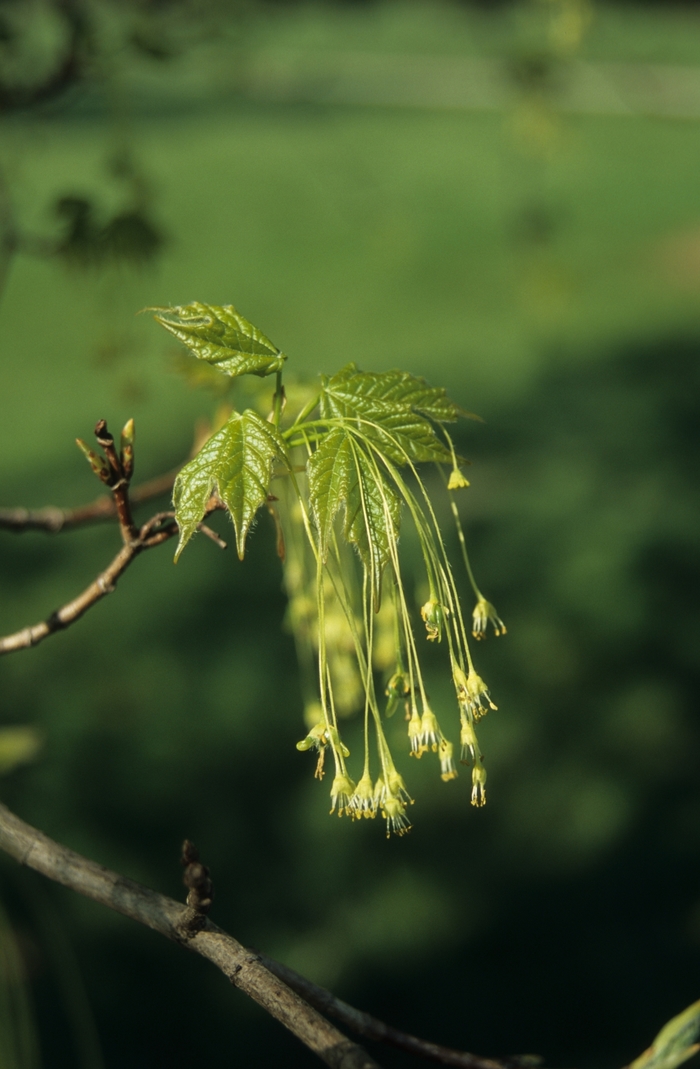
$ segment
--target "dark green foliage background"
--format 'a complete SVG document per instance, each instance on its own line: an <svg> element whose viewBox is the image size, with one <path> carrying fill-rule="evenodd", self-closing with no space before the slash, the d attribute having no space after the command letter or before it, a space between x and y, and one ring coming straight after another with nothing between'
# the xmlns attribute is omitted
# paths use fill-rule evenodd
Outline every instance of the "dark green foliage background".
<svg viewBox="0 0 700 1069"><path fill-rule="evenodd" d="M46 738L41 758L2 781L2 799L54 837L164 892L181 896L178 849L185 834L198 844L215 877L215 921L380 1016L437 1040L490 1054L538 1051L553 1066L614 1067L637 1055L664 1021L700 995L700 867L698 543L698 280L692 257L700 208L696 171L698 127L639 117L567 118L565 139L546 167L520 158L501 115L215 101L160 113L138 97L131 137L156 189L155 206L169 240L160 268L92 277L21 256L15 263L0 312L3 504L79 504L100 490L72 442L104 415L114 430L132 414L137 424L137 480L167 469L188 453L194 420L218 403L173 375L168 340L134 310L148 304L230 300L289 354L289 372L332 372L352 358L369 370L400 366L426 376L488 422L464 425L458 447L474 461L461 502L479 582L509 624L509 636L477 647L478 663L499 705L480 734L489 765L489 803L483 812L469 807L467 776L444 786L429 761L401 766L417 798L410 837L387 842L378 823L351 824L327 817L327 791L312 780L312 760L293 748L302 733L300 695L271 527L263 516L249 539L244 563L197 538L175 569L167 546L138 560L111 596L73 629L1 664L1 722L37 724ZM204 963L92 905L1 862L0 888L22 938L35 995L46 1069L78 1064L61 997L61 976L37 920L49 900L77 955L109 1067L304 1066L316 1063ZM101 162L113 142L103 114L77 107L5 121L5 150L20 209L33 224L49 226L49 198L76 189L107 192ZM60 535L0 535L3 631L37 620L85 585L116 550L117 532L104 526ZM342 12L295 11L250 27L251 48L272 38L402 48L430 36L431 49L456 49L453 9L363 6ZM670 11L662 23L628 5L603 14L590 51L676 62L694 60L681 16ZM451 698L436 651L431 649L431 698L447 722ZM466 22L465 40L508 45L504 24ZM555 220L545 243L527 236L533 204ZM410 1062L382 1051L387 1067Z"/></svg>

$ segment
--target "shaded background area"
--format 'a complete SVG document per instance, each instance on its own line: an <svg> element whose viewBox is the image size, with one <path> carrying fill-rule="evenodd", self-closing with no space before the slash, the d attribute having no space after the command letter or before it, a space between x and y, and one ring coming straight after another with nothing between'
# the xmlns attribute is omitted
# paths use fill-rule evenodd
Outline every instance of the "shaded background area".
<svg viewBox="0 0 700 1069"><path fill-rule="evenodd" d="M175 353L140 307L193 300L235 304L289 353L289 373L329 372L352 358L365 368L403 367L440 384L487 421L462 428L459 448L474 461L460 502L479 583L507 621L509 634L475 649L499 709L483 723L490 789L486 810L471 809L467 777L442 785L426 762L401 765L416 799L411 836L387 842L378 823L331 820L307 755L297 753L302 706L271 527L261 517L244 563L199 539L174 569L168 548L137 561L116 592L67 633L2 663L1 723L36 725L44 740L36 760L2 778L2 800L55 838L162 891L180 897L179 843L186 834L198 844L216 880L215 921L377 1015L438 1041L492 1055L540 1052L551 1066L618 1066L635 1058L665 1020L699 996L700 912L698 521L700 214L700 13L695 5L546 3L211 6L193 16L184 9L96 5L102 65L45 104L6 109L0 130L3 230L17 238L0 309L2 505L80 504L100 490L72 442L105 416L113 428L136 417L138 480L171 468L189 452L196 419L212 415L221 398L185 381ZM40 1051L17 1067L242 1065L310 1066L316 1062L200 961L2 861L0 939L15 938L34 1008ZM35 621L76 592L113 556L117 533L106 525L56 536L0 534L3 631ZM447 721L451 696L430 649L432 700ZM390 722L397 753L407 751L401 724ZM41 44L50 69L55 26ZM382 1050L386 1066L416 1064Z"/></svg>

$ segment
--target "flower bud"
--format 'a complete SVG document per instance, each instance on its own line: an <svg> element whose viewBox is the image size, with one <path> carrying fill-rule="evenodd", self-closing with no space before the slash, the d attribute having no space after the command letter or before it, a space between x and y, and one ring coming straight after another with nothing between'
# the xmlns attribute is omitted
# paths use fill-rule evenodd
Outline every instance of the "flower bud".
<svg viewBox="0 0 700 1069"><path fill-rule="evenodd" d="M328 742L327 727L324 722L318 722L310 731L306 738L296 744L296 748L300 751L306 751L312 748L320 749L320 747L325 746Z"/></svg>
<svg viewBox="0 0 700 1069"><path fill-rule="evenodd" d="M441 641L444 621L445 611L442 605L433 597L421 607L421 615L426 627L427 635L429 641Z"/></svg>
<svg viewBox="0 0 700 1069"><path fill-rule="evenodd" d="M388 699L386 710L386 717L392 716L401 700L406 698L410 693L410 687L408 679L402 670L398 669L392 676L387 684L385 693Z"/></svg>
<svg viewBox="0 0 700 1069"><path fill-rule="evenodd" d="M457 466L455 466L450 475L448 482L448 490L452 491L458 489L470 487L469 481L464 476Z"/></svg>

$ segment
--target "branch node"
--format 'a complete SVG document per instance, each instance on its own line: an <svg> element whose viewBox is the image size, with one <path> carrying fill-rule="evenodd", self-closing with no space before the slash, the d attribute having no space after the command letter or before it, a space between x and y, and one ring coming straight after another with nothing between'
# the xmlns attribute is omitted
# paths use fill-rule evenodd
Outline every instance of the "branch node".
<svg viewBox="0 0 700 1069"><path fill-rule="evenodd" d="M177 936L186 943L190 939L205 928L207 924L207 919L205 915L188 906L184 911L181 918L178 922L176 929Z"/></svg>
<svg viewBox="0 0 700 1069"><path fill-rule="evenodd" d="M208 867L201 862L199 852L196 847L189 839L183 841L181 863L185 870L183 876L183 883L188 888L187 905L201 920L200 928L205 922L206 916L210 911L214 895L213 885L210 876Z"/></svg>

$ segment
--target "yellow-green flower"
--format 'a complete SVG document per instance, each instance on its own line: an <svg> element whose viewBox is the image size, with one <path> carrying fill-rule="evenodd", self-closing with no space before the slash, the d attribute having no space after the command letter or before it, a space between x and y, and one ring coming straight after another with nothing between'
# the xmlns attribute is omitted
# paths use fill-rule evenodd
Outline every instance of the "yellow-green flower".
<svg viewBox="0 0 700 1069"><path fill-rule="evenodd" d="M461 751L461 762L465 764L471 764L476 763L480 754L480 750L474 728L472 723L466 714L462 712L461 717L460 737Z"/></svg>
<svg viewBox="0 0 700 1069"><path fill-rule="evenodd" d="M472 785L471 804L477 807L485 806L486 800L486 793L485 789L486 777L486 771L480 760L475 765L472 771Z"/></svg>
<svg viewBox="0 0 700 1069"><path fill-rule="evenodd" d="M448 490L452 491L458 489L470 487L469 481L464 476L457 466L455 466L450 474L448 482Z"/></svg>
<svg viewBox="0 0 700 1069"><path fill-rule="evenodd" d="M420 741L423 752L427 751L430 747L436 753L442 736L436 717L429 707L425 705L421 721L421 730Z"/></svg>
<svg viewBox="0 0 700 1069"><path fill-rule="evenodd" d="M488 623L492 624L496 636L506 634L507 630L505 624L498 615L493 605L480 595L472 613L472 631L473 637L479 640L486 637Z"/></svg>
<svg viewBox="0 0 700 1069"><path fill-rule="evenodd" d="M458 775L453 758L453 744L444 738L440 740L439 751L439 755L441 767L441 779L446 782L453 779Z"/></svg>
<svg viewBox="0 0 700 1069"><path fill-rule="evenodd" d="M387 786L390 794L396 797L404 804L413 804L413 800L409 794L402 776L394 769L389 773Z"/></svg>
<svg viewBox="0 0 700 1069"><path fill-rule="evenodd" d="M367 818L373 818L376 814L376 802L374 796L372 781L369 772L365 772L358 783L348 803L350 813L354 819Z"/></svg>
<svg viewBox="0 0 700 1069"><path fill-rule="evenodd" d="M477 721L488 712L489 708L493 710L497 709L490 696L487 686L472 666L467 676L458 665L453 665L453 678L460 707L469 717Z"/></svg>
<svg viewBox="0 0 700 1069"><path fill-rule="evenodd" d="M408 733L411 749L411 755L420 758L427 749L427 746L423 744L422 737L422 721L415 706L408 724Z"/></svg>
<svg viewBox="0 0 700 1069"><path fill-rule="evenodd" d="M410 830L411 825L406 815L404 804L397 798L390 795L383 800L382 807L382 816L386 819L387 829L387 839L393 831L393 833L401 836Z"/></svg>
<svg viewBox="0 0 700 1069"><path fill-rule="evenodd" d="M337 811L339 817L346 813L352 816L352 811L350 808L350 801L355 791L355 785L348 775L344 773L338 773L334 778L331 790L331 798L332 804L330 812Z"/></svg>
<svg viewBox="0 0 700 1069"><path fill-rule="evenodd" d="M398 669L388 681L385 692L388 699L386 710L386 717L392 716L401 700L405 700L410 695L410 685L409 680L403 670Z"/></svg>
<svg viewBox="0 0 700 1069"><path fill-rule="evenodd" d="M305 751L312 748L319 749L328 743L327 727L324 722L318 722L311 729L305 739L296 744L297 751Z"/></svg>
<svg viewBox="0 0 700 1069"><path fill-rule="evenodd" d="M427 636L429 641L441 641L445 614L445 608L432 596L421 608L421 616L426 626Z"/></svg>
<svg viewBox="0 0 700 1069"><path fill-rule="evenodd" d="M313 748L318 752L318 758L315 773L315 778L322 779L324 774L324 763L326 751L326 747L330 740L328 732L328 727L325 722L318 722L311 729L307 737L296 744L296 748L301 751L306 751Z"/></svg>

